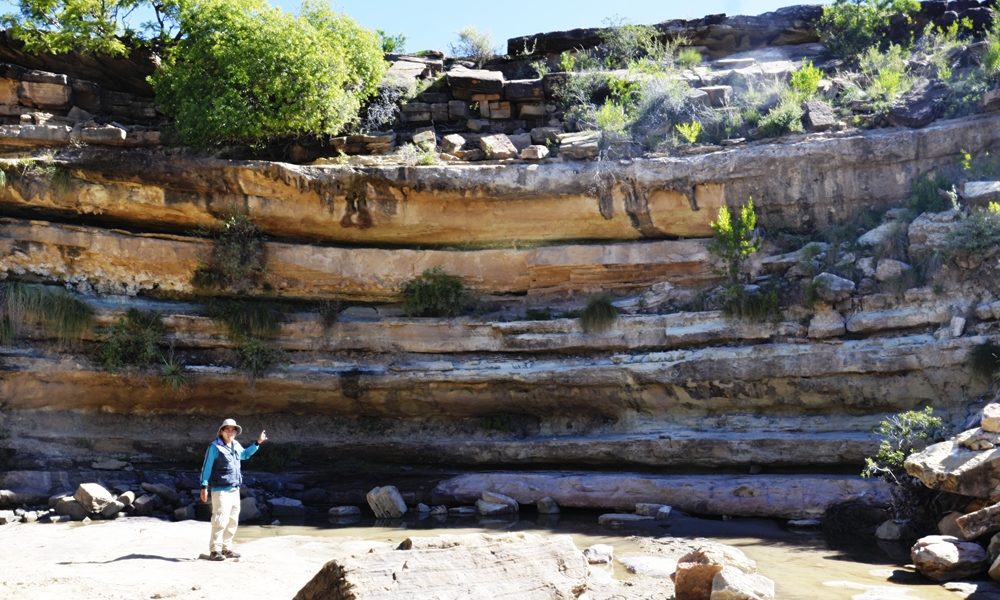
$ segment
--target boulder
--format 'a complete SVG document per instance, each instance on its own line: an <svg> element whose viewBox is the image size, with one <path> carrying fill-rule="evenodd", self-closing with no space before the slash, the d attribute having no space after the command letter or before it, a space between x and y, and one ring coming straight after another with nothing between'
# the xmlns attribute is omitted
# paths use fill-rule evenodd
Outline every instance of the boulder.
<svg viewBox="0 0 1000 600"><path fill-rule="evenodd" d="M890 221L879 226L861 235L857 240L857 244L861 246L878 248L879 247L884 247L890 244L893 238L901 233L906 234L906 225L898 222Z"/></svg>
<svg viewBox="0 0 1000 600"><path fill-rule="evenodd" d="M945 102L950 92L948 85L940 81L922 81L917 85L890 109L888 119L893 125L912 128L921 128L931 123L940 115L945 106Z"/></svg>
<svg viewBox="0 0 1000 600"><path fill-rule="evenodd" d="M875 279L882 282L898 279L913 268L910 265L901 261L893 259L881 259L877 261Z"/></svg>
<svg viewBox="0 0 1000 600"><path fill-rule="evenodd" d="M475 69L467 69L463 67L455 67L447 73L447 79L453 95L456 99L471 100L474 94L499 94L503 91L505 79L501 72Z"/></svg>
<svg viewBox="0 0 1000 600"><path fill-rule="evenodd" d="M56 503L54 508L57 515L65 516L75 521L80 521L87 517L89 511L81 503L71 496L66 496L59 499Z"/></svg>
<svg viewBox="0 0 1000 600"><path fill-rule="evenodd" d="M172 517L174 521L194 520L196 516L195 506L192 504L174 509ZM242 522L242 509L241 511L240 519Z"/></svg>
<svg viewBox="0 0 1000 600"><path fill-rule="evenodd" d="M285 497L277 497L267 500L267 502L271 509L272 516L277 517L291 517L300 518L305 516L305 508L301 500Z"/></svg>
<svg viewBox="0 0 1000 600"><path fill-rule="evenodd" d="M944 212L934 213L923 213L911 222L907 231L909 248L909 255L914 256L931 254L943 247L949 236L958 224L961 218L961 213L957 210L949 210Z"/></svg>
<svg viewBox="0 0 1000 600"><path fill-rule="evenodd" d="M80 141L88 144L124 146L126 139L126 132L124 129L110 125L85 127L80 130Z"/></svg>
<svg viewBox="0 0 1000 600"><path fill-rule="evenodd" d="M294 600L317 600L325 598L501 598L516 598L520 600L575 599L586 586L588 574L587 562L568 535L546 536L522 533L509 533L500 535L476 534L407 539L395 550L375 550L330 561L297 593Z"/></svg>
<svg viewBox="0 0 1000 600"><path fill-rule="evenodd" d="M507 81L504 87L504 96L509 100L544 100L544 87L542 78L535 79L529 79L513 80Z"/></svg>
<svg viewBox="0 0 1000 600"><path fill-rule="evenodd" d="M824 272L815 276L812 281L818 296L825 301L833 303L842 301L848 299L855 292L855 283L850 280L831 273Z"/></svg>
<svg viewBox="0 0 1000 600"><path fill-rule="evenodd" d="M635 503L635 514L642 516L655 517L658 515L661 508L665 508L669 509L670 507L662 504L652 503Z"/></svg>
<svg viewBox="0 0 1000 600"><path fill-rule="evenodd" d="M964 199L969 205L986 207L990 201L1000 201L1000 181L970 181L963 184L963 190L962 195Z"/></svg>
<svg viewBox="0 0 1000 600"><path fill-rule="evenodd" d="M984 94L979 104L980 108L983 112L995 112L1000 111L1000 88L991 90Z"/></svg>
<svg viewBox="0 0 1000 600"><path fill-rule="evenodd" d="M726 85L717 85L713 86L705 86L698 89L707 94L710 106L718 108L727 106L731 103L733 95L733 87Z"/></svg>
<svg viewBox="0 0 1000 600"><path fill-rule="evenodd" d="M118 496L116 499L127 507L132 505L136 497L135 492L128 490Z"/></svg>
<svg viewBox="0 0 1000 600"><path fill-rule="evenodd" d="M144 494L134 500L133 505L136 515L141 516L151 516L154 510L159 506L160 502L159 497L154 494Z"/></svg>
<svg viewBox="0 0 1000 600"><path fill-rule="evenodd" d="M443 137L441 144L441 150L446 153L453 154L463 148L467 140L462 135L456 134L450 134Z"/></svg>
<svg viewBox="0 0 1000 600"><path fill-rule="evenodd" d="M987 548L988 558L992 565L1000 555L1000 533L996 533L991 538Z"/></svg>
<svg viewBox="0 0 1000 600"><path fill-rule="evenodd" d="M720 545L712 545L697 548L679 558L674 578L676 597L688 600L711 600L715 576L727 566L743 573L751 574L756 572L756 564L739 550L733 547Z"/></svg>
<svg viewBox="0 0 1000 600"><path fill-rule="evenodd" d="M980 574L988 567L986 550L978 544L960 540L952 536L933 535L924 537L918 540L911 549L911 560L918 571L925 576L936 581L941 582L975 576Z"/></svg>
<svg viewBox="0 0 1000 600"><path fill-rule="evenodd" d="M563 133L563 129L560 127L537 127L530 130L529 134L533 144L546 146L548 144L558 142L558 136Z"/></svg>
<svg viewBox="0 0 1000 600"><path fill-rule="evenodd" d="M174 486L161 483L157 483L143 482L141 485L142 489L148 493L155 494L166 504L172 506L176 506L179 502L179 494Z"/></svg>
<svg viewBox="0 0 1000 600"><path fill-rule="evenodd" d="M808 337L812 339L822 339L841 336L846 332L846 326L844 317L837 311L826 307L818 309L810 321L808 331Z"/></svg>
<svg viewBox="0 0 1000 600"><path fill-rule="evenodd" d="M114 518L125 508L125 504L119 500L115 500L104 506L104 508L100 511L101 517L110 519Z"/></svg>
<svg viewBox="0 0 1000 600"><path fill-rule="evenodd" d="M677 564L675 560L661 556L650 556L640 555L638 556L627 556L619 557L618 562L630 573L646 577L658 579L669 579L675 571Z"/></svg>
<svg viewBox="0 0 1000 600"><path fill-rule="evenodd" d="M509 505L487 501L482 499L476 501L476 509L478 514L484 516L495 516L499 515L512 514L515 512Z"/></svg>
<svg viewBox="0 0 1000 600"><path fill-rule="evenodd" d="M614 559L614 549L611 545L605 544L594 544L583 551L584 556L589 564L610 564Z"/></svg>
<svg viewBox="0 0 1000 600"><path fill-rule="evenodd" d="M879 525L875 532L876 539L894 541L903 539L908 531L908 524L904 522L899 522L891 519L885 521Z"/></svg>
<svg viewBox="0 0 1000 600"><path fill-rule="evenodd" d="M327 510L329 516L334 517L350 517L352 516L361 517L361 511L360 507L354 506L334 506Z"/></svg>
<svg viewBox="0 0 1000 600"><path fill-rule="evenodd" d="M412 137L413 144L425 151L432 151L437 147L435 130L432 128L425 128L416 131Z"/></svg>
<svg viewBox="0 0 1000 600"><path fill-rule="evenodd" d="M487 502L504 505L509 507L511 512L519 512L519 503L513 498L507 495L497 492L489 490L484 490L481 495L481 499Z"/></svg>
<svg viewBox="0 0 1000 600"><path fill-rule="evenodd" d="M263 516L254 497L250 496L241 499L239 520L241 523L259 521Z"/></svg>
<svg viewBox="0 0 1000 600"><path fill-rule="evenodd" d="M965 539L956 521L963 516L963 513L953 511L946 514L937 521L937 530L940 535L952 536L957 537L960 539Z"/></svg>
<svg viewBox="0 0 1000 600"><path fill-rule="evenodd" d="M95 483L84 483L79 485L74 495L74 497L85 510L88 513L99 513L109 504L115 500L114 496L105 488L99 484Z"/></svg>
<svg viewBox="0 0 1000 600"><path fill-rule="evenodd" d="M805 101L803 105L804 111L804 121L807 128L811 131L826 131L838 127L838 120L832 106L828 103L821 100L814 99Z"/></svg>
<svg viewBox="0 0 1000 600"><path fill-rule="evenodd" d="M11 510L0 510L0 525L4 525L14 523L19 521L21 519Z"/></svg>
<svg viewBox="0 0 1000 600"><path fill-rule="evenodd" d="M547 515L558 514L560 513L560 509L555 500L547 496L540 499L536 502L536 508L538 513Z"/></svg>
<svg viewBox="0 0 1000 600"><path fill-rule="evenodd" d="M407 506L396 486L389 486L375 487L367 493L366 499L376 518L398 518L407 512Z"/></svg>
<svg viewBox="0 0 1000 600"><path fill-rule="evenodd" d="M773 600L775 596L775 586L774 581L762 575L754 573L746 573L737 568L725 566L713 577L710 600Z"/></svg>
<svg viewBox="0 0 1000 600"><path fill-rule="evenodd" d="M992 402L983 407L980 426L982 430L992 433L1000 433L1000 402Z"/></svg>

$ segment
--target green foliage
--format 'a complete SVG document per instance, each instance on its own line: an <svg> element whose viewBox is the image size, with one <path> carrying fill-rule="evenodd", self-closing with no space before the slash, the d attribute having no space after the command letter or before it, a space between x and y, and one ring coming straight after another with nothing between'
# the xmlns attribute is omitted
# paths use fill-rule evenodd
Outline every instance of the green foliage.
<svg viewBox="0 0 1000 600"><path fill-rule="evenodd" d="M928 212L940 212L954 207L947 197L947 192L953 189L951 181L943 175L934 172L930 172L913 181L910 195L907 201L907 206L919 213Z"/></svg>
<svg viewBox="0 0 1000 600"><path fill-rule="evenodd" d="M119 318L107 334L99 352L103 366L109 371L116 372L126 367L147 368L162 361L162 356L159 348L164 332L164 328L160 315L154 312L142 311L131 307L124 316Z"/></svg>
<svg viewBox="0 0 1000 600"><path fill-rule="evenodd" d="M383 54L400 54L405 51L406 39L402 33L393 36L380 29L376 29L376 34L379 39Z"/></svg>
<svg viewBox="0 0 1000 600"><path fill-rule="evenodd" d="M529 63L529 65L535 73L535 77L544 77L549 71L549 63L545 60L536 60Z"/></svg>
<svg viewBox="0 0 1000 600"><path fill-rule="evenodd" d="M474 27L468 27L458 32L458 41L448 47L450 52L454 56L473 59L479 66L496 56L497 46L490 33L480 31Z"/></svg>
<svg viewBox="0 0 1000 600"><path fill-rule="evenodd" d="M187 385L188 381L188 375L185 363L177 359L171 347L170 353L162 357L160 369L160 375L168 386L175 392L179 391Z"/></svg>
<svg viewBox="0 0 1000 600"><path fill-rule="evenodd" d="M764 137L776 137L790 133L803 131L802 119L804 114L800 100L793 94L786 94L781 99L761 120L759 124L759 130Z"/></svg>
<svg viewBox="0 0 1000 600"><path fill-rule="evenodd" d="M468 301L468 294L459 278L445 273L439 266L425 271L419 276L406 283L402 291L404 312L408 315L419 317L434 317L457 316L463 311Z"/></svg>
<svg viewBox="0 0 1000 600"><path fill-rule="evenodd" d="M608 77L606 82L609 92L609 98L623 106L631 108L638 102L641 94L641 84L637 81L632 79L615 77Z"/></svg>
<svg viewBox="0 0 1000 600"><path fill-rule="evenodd" d="M847 61L854 61L866 48L887 43L890 20L895 14L910 15L920 10L919 0L835 0L832 4L824 6L823 14L817 26L821 40L832 54Z"/></svg>
<svg viewBox="0 0 1000 600"><path fill-rule="evenodd" d="M986 209L973 209L970 213L947 237L944 246L945 254L954 257L958 255L967 256L986 256L986 252L993 252L1000 248L1000 204L991 201Z"/></svg>
<svg viewBox="0 0 1000 600"><path fill-rule="evenodd" d="M226 289L239 293L246 293L257 288L263 279L266 267L266 254L261 232L253 222L243 215L234 215L225 219L221 228L212 233L215 239L212 249L207 261L195 271L192 282L195 287L203 289Z"/></svg>
<svg viewBox="0 0 1000 600"><path fill-rule="evenodd" d="M12 282L2 282L0 286L0 343L9 344L20 336L25 327L39 322L45 335L55 337L62 345L78 339L93 326L93 310L89 305L63 289Z"/></svg>
<svg viewBox="0 0 1000 600"><path fill-rule="evenodd" d="M791 88L803 98L807 98L816 94L819 84L823 77L823 73L820 69L816 68L810 60L804 59L801 66L792 73L790 82Z"/></svg>
<svg viewBox="0 0 1000 600"><path fill-rule="evenodd" d="M248 338L241 341L236 348L236 366L245 373L252 385L260 377L274 367L287 361L287 356L284 351L272 345L266 340L258 338Z"/></svg>
<svg viewBox="0 0 1000 600"><path fill-rule="evenodd" d="M879 448L875 457L865 457L865 467L861 473L863 477L880 476L892 483L901 484L905 474L903 463L910 454L921 450L927 446L943 439L946 433L942 420L933 414L933 408L929 406L922 411L906 411L882 420L875 431L880 440Z"/></svg>
<svg viewBox="0 0 1000 600"><path fill-rule="evenodd" d="M610 101L603 104L596 112L594 117L597 128L606 134L617 136L624 135L629 124L629 117L624 106L616 101Z"/></svg>
<svg viewBox="0 0 1000 600"><path fill-rule="evenodd" d="M992 379L1000 369L1000 346L992 342L985 342L976 345L970 349L967 360L974 373L979 377L987 381Z"/></svg>
<svg viewBox="0 0 1000 600"><path fill-rule="evenodd" d="M695 144L700 136L702 129L702 125L700 121L695 120L685 123L679 123L675 125L675 128L688 144Z"/></svg>
<svg viewBox="0 0 1000 600"><path fill-rule="evenodd" d="M733 215L727 206L723 205L718 210L717 219L709 223L715 234L708 247L710 252L723 261L724 265L723 272L729 286L741 284L742 271L745 261L760 249L761 243L756 231L757 218L752 197L746 204L740 208L737 214Z"/></svg>
<svg viewBox="0 0 1000 600"><path fill-rule="evenodd" d="M612 69L624 68L634 61L643 58L648 58L653 61L658 61L664 58L666 54L664 45L659 42L660 34L655 27L644 25L635 25L609 19L605 23L606 27L599 31L602 42L595 50L605 67Z"/></svg>
<svg viewBox="0 0 1000 600"><path fill-rule="evenodd" d="M887 112L894 102L913 87L913 79L908 66L908 55L902 46L890 44L884 52L877 47L871 47L861 54L858 61L860 70L858 86L850 92L859 95L870 103L875 111L881 113Z"/></svg>
<svg viewBox="0 0 1000 600"><path fill-rule="evenodd" d="M702 61L702 54L693 48L684 48L679 50L675 59L677 66L689 69L699 65Z"/></svg>
<svg viewBox="0 0 1000 600"><path fill-rule="evenodd" d="M994 18L993 25L984 38L987 45L985 54L982 62L983 68L988 78L995 80L1000 78L1000 19Z"/></svg>
<svg viewBox="0 0 1000 600"><path fill-rule="evenodd" d="M279 306L273 303L241 300L213 301L206 306L206 313L210 318L223 323L226 327L228 337L232 340L237 341L249 338L271 338L277 335L284 315Z"/></svg>
<svg viewBox="0 0 1000 600"><path fill-rule="evenodd" d="M567 51L563 51L559 57L558 67L561 72L573 72L577 63L574 53Z"/></svg>
<svg viewBox="0 0 1000 600"><path fill-rule="evenodd" d="M378 37L321 4L306 2L299 18L267 5L263 0L205 0L183 4L179 13L183 37L169 48L159 70L150 78L161 110L176 119L177 132L184 143L201 146L231 143L260 143L268 138L313 133L335 133L356 116L363 100L373 95L386 67Z"/></svg>
<svg viewBox="0 0 1000 600"><path fill-rule="evenodd" d="M589 299L586 306L581 313L579 317L580 326L584 332L591 333L599 333L607 330L613 325L617 318L619 313L618 309L613 305L611 297L606 294L602 294Z"/></svg>
<svg viewBox="0 0 1000 600"><path fill-rule="evenodd" d="M139 0L18 0L18 13L4 15L3 24L14 38L24 42L26 52L60 54L72 51L112 56L124 55L127 50L124 40L136 38L137 33L126 26L124 20L139 7L153 12L156 21L142 26L152 35L164 41L175 25L178 2L174 0L147 3Z"/></svg>

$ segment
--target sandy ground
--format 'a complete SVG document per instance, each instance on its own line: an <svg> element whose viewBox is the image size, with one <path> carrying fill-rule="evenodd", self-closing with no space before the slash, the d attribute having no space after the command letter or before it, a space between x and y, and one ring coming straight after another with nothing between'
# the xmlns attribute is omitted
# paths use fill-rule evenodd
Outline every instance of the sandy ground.
<svg viewBox="0 0 1000 600"><path fill-rule="evenodd" d="M54 598L92 598L129 600L178 598L191 599L228 597L291 598L327 561L344 552L354 552L385 543L301 536L281 536L251 540L237 547L242 556L238 561L213 562L197 558L208 546L209 524L195 521L172 523L146 518L129 518L88 524L44 524L0 526L0 598L27 600L50 600Z"/></svg>

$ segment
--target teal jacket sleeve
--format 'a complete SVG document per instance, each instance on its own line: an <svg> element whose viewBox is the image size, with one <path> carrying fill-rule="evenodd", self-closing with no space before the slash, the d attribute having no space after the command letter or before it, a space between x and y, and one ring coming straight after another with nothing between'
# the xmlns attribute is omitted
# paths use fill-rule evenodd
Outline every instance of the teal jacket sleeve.
<svg viewBox="0 0 1000 600"><path fill-rule="evenodd" d="M207 487L210 479L212 468L219 451L214 442L207 448L201 472L200 483L202 487Z"/></svg>
<svg viewBox="0 0 1000 600"><path fill-rule="evenodd" d="M259 448L259 446L255 440L250 446L242 449L240 453L240 459L243 460L249 459L250 457L254 455Z"/></svg>

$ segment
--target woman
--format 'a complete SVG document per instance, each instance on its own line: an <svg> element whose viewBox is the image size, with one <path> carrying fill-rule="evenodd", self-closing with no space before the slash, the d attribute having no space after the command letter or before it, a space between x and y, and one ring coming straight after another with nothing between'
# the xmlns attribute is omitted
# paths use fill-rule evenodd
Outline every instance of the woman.
<svg viewBox="0 0 1000 600"><path fill-rule="evenodd" d="M201 485L200 498L202 502L207 502L209 489L212 497L212 512L209 560L220 561L230 558L239 558L239 554L233 551L233 541L238 525L240 510L241 461L250 458L267 439L266 432L262 430L257 440L245 449L235 439L243 431L234 419L225 419L219 429L216 438L209 446L206 452L200 478Z"/></svg>

